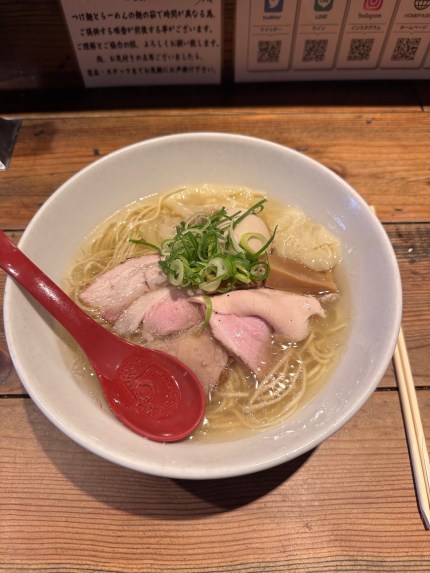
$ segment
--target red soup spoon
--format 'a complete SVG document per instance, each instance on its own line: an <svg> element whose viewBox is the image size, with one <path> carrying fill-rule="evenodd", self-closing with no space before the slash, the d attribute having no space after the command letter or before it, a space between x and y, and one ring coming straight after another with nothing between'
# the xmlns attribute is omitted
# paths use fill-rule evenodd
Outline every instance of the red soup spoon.
<svg viewBox="0 0 430 573"><path fill-rule="evenodd" d="M112 411L124 425L141 435L153 440L169 442L178 441L190 435L201 421L205 407L205 396L201 385L190 369L174 357L163 352L146 348L129 342L110 332L91 318L81 309L19 249L8 238L0 229L0 267L25 289L73 336L87 356L97 376Z"/></svg>

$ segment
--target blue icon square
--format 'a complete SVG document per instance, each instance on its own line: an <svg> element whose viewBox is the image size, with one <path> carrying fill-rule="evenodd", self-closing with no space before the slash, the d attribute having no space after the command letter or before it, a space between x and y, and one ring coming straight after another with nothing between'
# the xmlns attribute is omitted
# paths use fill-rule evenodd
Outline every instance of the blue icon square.
<svg viewBox="0 0 430 573"><path fill-rule="evenodd" d="M285 0L264 0L264 12L269 13L279 13L283 11L284 1Z"/></svg>

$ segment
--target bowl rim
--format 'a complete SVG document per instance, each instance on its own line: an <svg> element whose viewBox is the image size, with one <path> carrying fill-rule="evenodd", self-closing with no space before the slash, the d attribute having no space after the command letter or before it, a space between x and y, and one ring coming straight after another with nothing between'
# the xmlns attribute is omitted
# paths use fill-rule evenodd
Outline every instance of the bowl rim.
<svg viewBox="0 0 430 573"><path fill-rule="evenodd" d="M358 412L373 393L386 371L396 344L401 322L402 308L402 289L398 263L391 243L381 223L361 196L343 179L323 164L300 152L281 144L256 137L240 134L202 131L202 132L179 133L146 139L115 150L85 166L60 185L47 199L28 224L18 244L25 252L25 247L44 212L71 186L85 174L113 158L125 154L134 149L157 145L176 144L184 140L198 140L203 141L207 138L221 142L227 140L237 143L246 142L262 145L300 159L306 167L310 166L324 172L341 183L361 206L369 213L379 231L379 235L385 247L385 253L393 269L394 282L393 286L396 302L394 307L393 326L385 343L386 353L373 371L373 384L369 384L354 402L333 423L289 453L254 463L249 463L246 467L234 468L214 468L209 472L192 469L188 471L183 468L143 467L146 463L131 461L107 450L99 444L89 442L69 430L60 417L54 415L33 389L27 373L21 364L11 321L11 311L13 304L13 294L15 287L12 279L7 277L5 288L3 315L6 338L13 364L22 383L32 399L49 420L64 433L86 449L110 461L141 472L165 477L189 479L211 479L244 475L267 469L288 461L312 450L337 431Z"/></svg>

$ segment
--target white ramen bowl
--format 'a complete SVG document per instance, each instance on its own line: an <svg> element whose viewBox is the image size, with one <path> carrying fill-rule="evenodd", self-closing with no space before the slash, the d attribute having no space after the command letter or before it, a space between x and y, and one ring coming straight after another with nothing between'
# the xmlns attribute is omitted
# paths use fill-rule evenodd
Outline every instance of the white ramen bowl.
<svg viewBox="0 0 430 573"><path fill-rule="evenodd" d="M216 133L190 133L157 138L141 142L119 150L93 163L69 179L49 198L30 223L20 242L21 249L56 282L61 282L73 257L84 238L95 226L118 209L142 196L201 182L244 186L265 191L270 195L301 208L316 221L324 225L342 241L343 265L349 285L352 314L352 324L346 350L333 374L318 394L288 421L282 425L223 443L186 441L169 444L156 443L136 435L117 420L102 399L96 399L72 372L51 316L9 278L6 285L4 314L7 339L13 362L25 388L38 407L59 429L82 446L104 458L128 468L151 474L176 478L203 479L227 477L259 471L285 462L313 449L344 425L368 399L383 376L393 354L401 319L401 286L397 263L390 243L380 223L360 196L344 181L324 166L297 152L277 144L245 136Z"/></svg>

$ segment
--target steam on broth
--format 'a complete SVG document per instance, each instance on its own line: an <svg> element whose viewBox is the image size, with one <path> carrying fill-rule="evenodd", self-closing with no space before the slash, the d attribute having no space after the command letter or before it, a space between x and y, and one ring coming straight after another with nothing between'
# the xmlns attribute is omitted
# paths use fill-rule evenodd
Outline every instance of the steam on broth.
<svg viewBox="0 0 430 573"><path fill-rule="evenodd" d="M333 270L339 293L335 295L322 294L316 297L324 312L309 317L309 333L303 340L291 341L272 331L269 337L262 368L251 369L240 359L227 352L228 361L219 378L217 385L208 392L205 416L202 424L193 435L193 439L221 439L241 436L245 432L273 426L286 420L318 392L338 362L347 337L348 305L340 267L341 254L339 241L326 229L314 223L298 208L282 203L259 192L244 188L205 184L171 191L161 195L144 198L124 207L101 224L87 237L73 263L66 279L66 289L75 301L90 315L109 329L115 329L114 321L106 319L98 308L83 303L82 294L86 287L109 270L130 259L154 254L152 247L129 241L144 238L145 243L156 246L175 235L176 226L199 213L211 214L223 207L229 212L244 212L263 198L267 199L262 210L258 214L271 233L277 228L269 249L277 256L295 260L315 272L324 274ZM123 335L132 341L157 348L163 343L159 336L150 337L140 328ZM202 332L202 324L188 328L197 342ZM180 340L181 332L174 332L162 337L168 341ZM88 367L81 355L77 361L78 370L88 372ZM204 328L206 337L214 338L209 322ZM195 290L183 289L189 294L196 294ZM252 290L243 283L244 292Z"/></svg>

